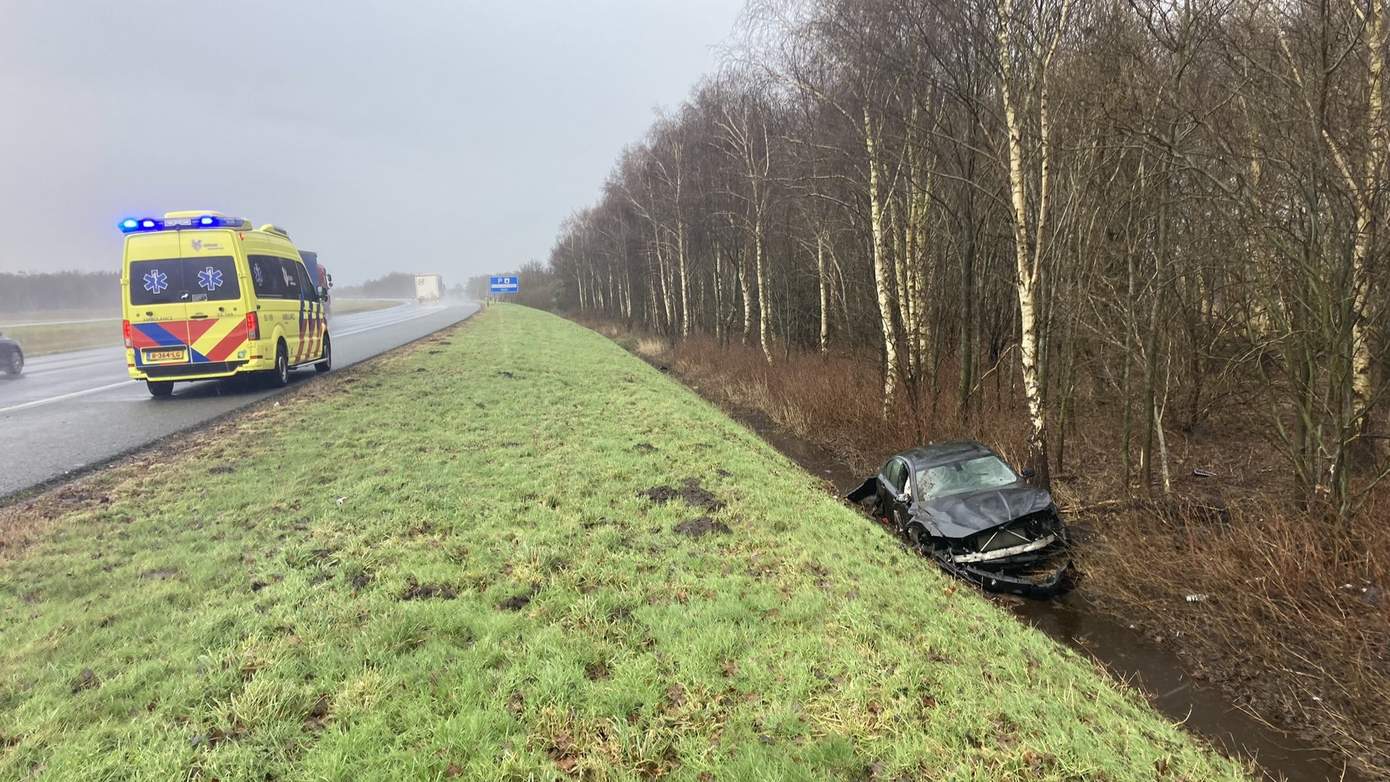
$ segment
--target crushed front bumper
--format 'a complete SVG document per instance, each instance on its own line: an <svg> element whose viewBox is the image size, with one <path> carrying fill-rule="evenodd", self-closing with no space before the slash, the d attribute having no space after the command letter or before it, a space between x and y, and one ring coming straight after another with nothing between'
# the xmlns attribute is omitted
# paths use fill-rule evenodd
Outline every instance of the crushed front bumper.
<svg viewBox="0 0 1390 782"><path fill-rule="evenodd" d="M1068 589L1073 561L1064 545L1039 557L1026 557L1008 561L983 564L956 562L949 551L936 549L928 554L946 572L978 585L989 591L1039 598L1050 597Z"/></svg>

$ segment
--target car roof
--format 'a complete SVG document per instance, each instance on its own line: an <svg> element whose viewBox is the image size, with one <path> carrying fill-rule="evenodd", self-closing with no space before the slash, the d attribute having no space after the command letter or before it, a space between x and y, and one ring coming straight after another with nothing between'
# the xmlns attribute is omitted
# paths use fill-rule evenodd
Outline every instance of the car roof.
<svg viewBox="0 0 1390 782"><path fill-rule="evenodd" d="M978 441L959 440L934 443L904 451L900 455L915 467L928 467L954 463L973 458L989 455L998 455L991 449Z"/></svg>

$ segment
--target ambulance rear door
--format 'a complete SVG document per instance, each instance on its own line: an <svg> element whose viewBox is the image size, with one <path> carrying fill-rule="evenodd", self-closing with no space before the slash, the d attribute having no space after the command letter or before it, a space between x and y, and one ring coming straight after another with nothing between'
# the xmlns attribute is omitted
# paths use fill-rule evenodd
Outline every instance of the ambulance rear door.
<svg viewBox="0 0 1390 782"><path fill-rule="evenodd" d="M139 367L154 365L184 364L189 362L187 319L187 290L177 232L160 232L127 237L125 254L126 258L127 298L125 310L131 326L130 334L135 364Z"/></svg>
<svg viewBox="0 0 1390 782"><path fill-rule="evenodd" d="M187 294L187 326L191 363L218 363L247 359L246 307L241 276L238 270L236 237L232 231L187 230L178 232Z"/></svg>

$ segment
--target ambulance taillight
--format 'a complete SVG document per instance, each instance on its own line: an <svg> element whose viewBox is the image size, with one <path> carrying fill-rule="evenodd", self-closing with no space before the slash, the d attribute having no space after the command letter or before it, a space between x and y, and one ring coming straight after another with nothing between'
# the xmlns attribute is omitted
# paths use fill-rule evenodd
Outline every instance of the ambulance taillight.
<svg viewBox="0 0 1390 782"><path fill-rule="evenodd" d="M256 312L248 312L246 318L246 331L248 340L260 340L259 329L258 316Z"/></svg>
<svg viewBox="0 0 1390 782"><path fill-rule="evenodd" d="M131 324L129 320L123 320L122 325L124 344L127 349L133 348L133 332Z"/></svg>

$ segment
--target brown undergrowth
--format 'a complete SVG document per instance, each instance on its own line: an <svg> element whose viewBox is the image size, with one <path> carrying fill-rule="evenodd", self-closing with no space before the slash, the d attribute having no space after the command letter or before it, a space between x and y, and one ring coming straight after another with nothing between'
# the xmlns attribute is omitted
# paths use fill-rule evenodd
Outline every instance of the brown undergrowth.
<svg viewBox="0 0 1390 782"><path fill-rule="evenodd" d="M1249 405L1229 404L1232 411L1185 432L1175 427L1168 433L1173 494L1161 500L1125 485L1119 451L1119 416L1117 400L1096 392L1074 415L1052 491L1072 521L1091 530L1077 557L1083 572L1079 596L1096 607L1176 647L1194 678L1210 680L1259 718L1340 751L1373 775L1390 777L1390 597L1390 529L1379 511L1390 507L1390 496L1379 499L1343 529L1297 510L1290 501L1289 472ZM1025 452L1026 424L1007 369L1000 367L976 388L976 408L965 421L956 406L954 378L942 371L939 387L919 390L915 405L905 401L885 412L881 407L880 372L873 360L847 355L789 354L770 366L757 348L693 337L675 345L610 323L587 322L589 326L668 369L715 403L759 410L788 432L827 450L859 472L872 473L887 454L917 443L964 436L987 442L1018 463Z"/></svg>

